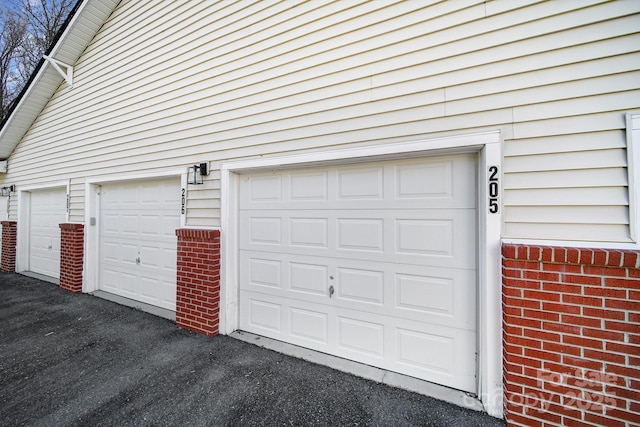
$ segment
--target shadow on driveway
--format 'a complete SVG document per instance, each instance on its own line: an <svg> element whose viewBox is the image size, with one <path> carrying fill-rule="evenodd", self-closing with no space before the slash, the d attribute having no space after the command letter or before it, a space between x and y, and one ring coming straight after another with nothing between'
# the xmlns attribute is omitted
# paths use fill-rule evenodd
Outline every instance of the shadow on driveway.
<svg viewBox="0 0 640 427"><path fill-rule="evenodd" d="M503 422L485 414L462 408L411 392L397 389L287 356L224 336L209 338L179 329L170 321L85 294L73 295L54 285L21 275L0 273L0 424L52 426L91 425L217 426L238 425L282 426L287 425L338 425L503 426Z"/></svg>

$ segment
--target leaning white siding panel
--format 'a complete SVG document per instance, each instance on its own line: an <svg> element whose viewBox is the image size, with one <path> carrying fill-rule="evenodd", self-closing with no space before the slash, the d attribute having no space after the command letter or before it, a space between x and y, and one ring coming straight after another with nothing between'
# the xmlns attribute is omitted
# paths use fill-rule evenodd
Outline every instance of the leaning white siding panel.
<svg viewBox="0 0 640 427"><path fill-rule="evenodd" d="M459 1L239 2L123 0L76 64L74 89L62 84L10 158L8 180L24 185L71 179L71 221L84 221L84 178L153 173L209 160L214 165L226 160L429 138L434 136L500 129L504 137L504 209L505 237L629 241L629 232L624 113L640 107L640 3L632 1ZM187 222L189 226L219 226L220 176L214 168L205 185L188 187ZM31 173L32 169L47 170L46 176Z"/></svg>

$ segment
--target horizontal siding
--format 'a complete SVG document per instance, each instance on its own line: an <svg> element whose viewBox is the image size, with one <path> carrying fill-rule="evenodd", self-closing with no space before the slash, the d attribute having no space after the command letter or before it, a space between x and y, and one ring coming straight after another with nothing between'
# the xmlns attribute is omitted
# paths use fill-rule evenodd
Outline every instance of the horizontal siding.
<svg viewBox="0 0 640 427"><path fill-rule="evenodd" d="M624 187L628 185L628 175L623 167L609 167L605 168L592 169L588 168L582 169L575 169L559 170L555 171L545 170L529 172L518 172L506 174L503 183L503 187L507 190L512 190L534 188L565 188L598 187L604 185L620 187Z"/></svg>
<svg viewBox="0 0 640 427"><path fill-rule="evenodd" d="M80 180L72 180L69 190L70 197L69 212L69 221L72 223L85 223L85 196L84 198L85 187L84 183Z"/></svg>
<svg viewBox="0 0 640 427"><path fill-rule="evenodd" d="M183 168L206 159L217 164L225 160L367 145L497 129L504 134L504 231L506 237L628 241L628 209L624 112L640 108L640 5L636 2L569 1L563 2L462 0L458 1L294 2L122 1L75 66L74 88L62 84L10 158L10 181L28 185L70 178L72 183L71 220L84 222L84 179ZM206 185L189 187L186 223L190 226L219 226L220 192L219 173L208 176ZM47 171L46 176L32 174L33 167Z"/></svg>

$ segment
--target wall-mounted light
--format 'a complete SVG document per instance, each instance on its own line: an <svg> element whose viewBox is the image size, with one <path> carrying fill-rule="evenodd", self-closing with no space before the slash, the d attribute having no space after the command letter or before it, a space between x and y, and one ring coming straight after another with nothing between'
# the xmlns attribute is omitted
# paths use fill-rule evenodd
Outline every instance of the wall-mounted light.
<svg viewBox="0 0 640 427"><path fill-rule="evenodd" d="M191 166L189 172L188 184L196 185L203 184L203 176L208 176L208 170L207 163L202 163Z"/></svg>
<svg viewBox="0 0 640 427"><path fill-rule="evenodd" d="M0 188L0 196L5 197L9 196L10 194L11 193L15 191L15 185L9 185L11 186L7 186Z"/></svg>

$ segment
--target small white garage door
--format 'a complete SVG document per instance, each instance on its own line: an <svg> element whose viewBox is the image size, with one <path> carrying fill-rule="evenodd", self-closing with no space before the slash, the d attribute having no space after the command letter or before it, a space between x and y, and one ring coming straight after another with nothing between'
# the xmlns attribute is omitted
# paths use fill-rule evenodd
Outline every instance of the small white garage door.
<svg viewBox="0 0 640 427"><path fill-rule="evenodd" d="M476 392L476 158L472 154L253 174L240 177L240 329L470 392Z"/></svg>
<svg viewBox="0 0 640 427"><path fill-rule="evenodd" d="M133 182L126 182L100 186L100 247L99 288L104 291L156 306L175 311L176 301L176 288L177 238L175 232L180 225L180 182L178 178L161 180Z"/></svg>
<svg viewBox="0 0 640 427"><path fill-rule="evenodd" d="M29 271L59 279L60 273L60 224L66 222L66 188L61 188L32 191L30 195L29 242Z"/></svg>

